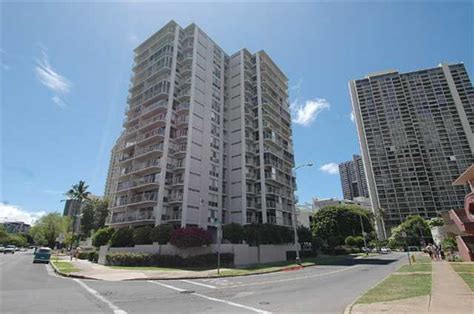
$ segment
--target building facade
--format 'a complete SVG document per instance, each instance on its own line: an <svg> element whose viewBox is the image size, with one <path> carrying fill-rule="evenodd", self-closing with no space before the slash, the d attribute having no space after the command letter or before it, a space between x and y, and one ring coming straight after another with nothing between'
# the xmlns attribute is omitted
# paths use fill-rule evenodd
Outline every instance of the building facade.
<svg viewBox="0 0 474 314"><path fill-rule="evenodd" d="M31 226L30 224L25 223L22 221L12 221L8 222L0 223L0 225L4 225L3 226L7 232L12 233L17 233L26 234L28 233Z"/></svg>
<svg viewBox="0 0 474 314"><path fill-rule="evenodd" d="M292 222L294 180L291 173L294 163L287 86L287 78L263 50L253 54L243 49L229 56L196 25L192 24L183 29L173 20L135 49L135 61L123 132L112 153L116 158L111 160L114 170L109 170L109 193L111 214L108 224L115 227L134 225L169 223L183 227L188 226L213 227L216 221L241 223L272 223L291 226Z"/></svg>
<svg viewBox="0 0 474 314"><path fill-rule="evenodd" d="M363 79L352 81L349 84L353 107L368 183L369 193L377 222L377 229L379 236L385 236L391 227L400 223L409 215L420 215L425 218L434 217L445 211L461 208L467 191L465 187L450 185L474 160L474 91L466 70L463 64L443 65L438 67L409 73L400 73L393 71L369 75Z"/></svg>
<svg viewBox="0 0 474 314"><path fill-rule="evenodd" d="M347 200L352 200L357 197L369 197L368 189L367 184L362 157L359 155L353 155L353 159L339 164L339 170L342 190L343 194L343 198Z"/></svg>

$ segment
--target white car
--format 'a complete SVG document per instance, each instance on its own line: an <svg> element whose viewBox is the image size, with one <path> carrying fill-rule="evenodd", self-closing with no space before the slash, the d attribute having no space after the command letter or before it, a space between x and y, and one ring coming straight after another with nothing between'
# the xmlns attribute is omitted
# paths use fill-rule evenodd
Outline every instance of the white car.
<svg viewBox="0 0 474 314"><path fill-rule="evenodd" d="M2 246L0 246L0 253L3 253L5 248Z"/></svg>
<svg viewBox="0 0 474 314"><path fill-rule="evenodd" d="M391 249L387 247L382 247L380 251L382 252L380 253L386 254L391 253Z"/></svg>

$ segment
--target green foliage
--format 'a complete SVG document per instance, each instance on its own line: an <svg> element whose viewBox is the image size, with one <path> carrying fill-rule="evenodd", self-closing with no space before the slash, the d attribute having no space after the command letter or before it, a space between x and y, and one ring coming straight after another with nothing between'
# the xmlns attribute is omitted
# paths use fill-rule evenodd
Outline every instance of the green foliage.
<svg viewBox="0 0 474 314"><path fill-rule="evenodd" d="M93 205L94 209L94 229L99 229L104 227L105 225L106 220L109 214L108 204L108 200L106 199L95 199L91 201Z"/></svg>
<svg viewBox="0 0 474 314"><path fill-rule="evenodd" d="M242 242L245 238L245 231L242 225L235 223L229 223L231 224L227 224L222 227L223 233L223 239L225 239L234 244L238 244Z"/></svg>
<svg viewBox="0 0 474 314"><path fill-rule="evenodd" d="M355 241L353 236L349 236L345 238L345 244L350 247L356 246L355 245Z"/></svg>
<svg viewBox="0 0 474 314"><path fill-rule="evenodd" d="M89 252L88 258L87 259L92 262L96 263L98 262L98 258L99 256L98 252L94 251L95 252Z"/></svg>
<svg viewBox="0 0 474 314"><path fill-rule="evenodd" d="M189 267L193 268L206 267L215 267L217 263L217 253L192 256L186 258L176 255L165 255L142 253L111 253L106 255L106 264L113 266L144 266L167 267L178 268ZM220 253L221 265L229 267L233 265L233 254L229 253Z"/></svg>
<svg viewBox="0 0 474 314"><path fill-rule="evenodd" d="M37 245L47 245L53 249L57 238L60 234L66 234L67 229L69 224L69 218L65 217L58 213L49 213L49 214L42 216L30 230L30 234Z"/></svg>
<svg viewBox="0 0 474 314"><path fill-rule="evenodd" d="M173 229L172 225L167 224L164 224L156 226L150 231L150 238L152 242L157 242L161 245L167 244L170 240Z"/></svg>
<svg viewBox="0 0 474 314"><path fill-rule="evenodd" d="M110 239L110 246L113 247L130 247L134 246L134 242L133 235L134 234L133 229L127 228L123 228L121 229L117 229L113 234Z"/></svg>
<svg viewBox="0 0 474 314"><path fill-rule="evenodd" d="M421 246L421 240L424 239L426 243L432 241L431 236L431 232L428 223L422 217L418 215L408 216L405 221L396 227L392 229L392 233L389 239L389 246L392 248L403 248L407 246ZM407 233L405 237L403 233Z"/></svg>
<svg viewBox="0 0 474 314"><path fill-rule="evenodd" d="M88 187L88 185L86 185L84 181L80 180L78 184L75 184L64 194L71 199L79 200L82 204L82 201L89 199L89 197L91 193L87 191Z"/></svg>
<svg viewBox="0 0 474 314"><path fill-rule="evenodd" d="M152 244L152 241L150 237L150 233L152 229L152 227L150 226L145 226L143 227L139 227L134 229L133 237L135 245L136 244Z"/></svg>
<svg viewBox="0 0 474 314"><path fill-rule="evenodd" d="M25 236L20 234L8 234L4 239L4 241L2 241L4 245L14 245L18 247L25 247L29 244L28 243Z"/></svg>
<svg viewBox="0 0 474 314"><path fill-rule="evenodd" d="M80 222L81 228L81 233L86 237L90 236L90 234L94 227L94 208L92 202L86 201L82 207L81 212L81 218Z"/></svg>
<svg viewBox="0 0 474 314"><path fill-rule="evenodd" d="M360 249L360 248L364 247L364 238L361 236L358 236L354 237L354 245Z"/></svg>
<svg viewBox="0 0 474 314"><path fill-rule="evenodd" d="M365 233L370 233L373 229L371 222L372 215L366 210L356 205L341 204L343 205L327 206L314 214L312 229L313 235L324 241L330 251L339 245L344 244L344 240L349 236L362 234L361 223L361 217Z"/></svg>
<svg viewBox="0 0 474 314"><path fill-rule="evenodd" d="M431 228L435 227L442 226L444 225L444 221L443 218L439 217L435 218L432 218L428 223L429 227Z"/></svg>
<svg viewBox="0 0 474 314"><path fill-rule="evenodd" d="M249 224L244 226L245 234L245 238L246 242L250 245L273 244L284 244L293 242L294 237L292 230L288 227L270 224Z"/></svg>
<svg viewBox="0 0 474 314"><path fill-rule="evenodd" d="M313 238L312 233L310 229L304 226L299 226L297 229L298 241L300 244L305 243L311 243Z"/></svg>
<svg viewBox="0 0 474 314"><path fill-rule="evenodd" d="M172 235L171 233L170 243L175 246L181 248L199 247L205 245L212 244L212 237L209 231L199 228L191 227L189 228L182 228L173 230Z"/></svg>
<svg viewBox="0 0 474 314"><path fill-rule="evenodd" d="M105 227L100 229L99 229L93 234L92 239L92 245L96 247L99 247L108 243L112 236L114 232L114 228Z"/></svg>
<svg viewBox="0 0 474 314"><path fill-rule="evenodd" d="M456 239L453 237L448 237L444 239L442 243L442 246L446 251L453 252L458 250L457 245Z"/></svg>

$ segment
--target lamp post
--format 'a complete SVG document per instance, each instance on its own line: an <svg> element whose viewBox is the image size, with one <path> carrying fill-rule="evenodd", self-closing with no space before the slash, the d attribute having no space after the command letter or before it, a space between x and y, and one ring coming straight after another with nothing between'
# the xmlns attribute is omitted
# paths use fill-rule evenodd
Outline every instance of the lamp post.
<svg viewBox="0 0 474 314"><path fill-rule="evenodd" d="M294 211L293 216L292 222L294 231L294 242L296 253L296 262L298 265L302 265L301 264L300 256L298 246L297 223L297 217L296 204L293 204ZM313 162L308 162L308 163L293 167L293 177L296 178L296 170L303 167L311 167L313 166ZM293 183L292 181L291 185L293 193L293 197L294 196Z"/></svg>

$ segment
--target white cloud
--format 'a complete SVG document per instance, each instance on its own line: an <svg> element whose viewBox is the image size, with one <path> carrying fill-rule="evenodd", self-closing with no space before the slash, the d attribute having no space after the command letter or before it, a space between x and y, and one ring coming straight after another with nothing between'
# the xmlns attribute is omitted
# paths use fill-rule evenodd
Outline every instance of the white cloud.
<svg viewBox="0 0 474 314"><path fill-rule="evenodd" d="M68 105L58 96L56 95L52 97L53 102L57 105L62 108L66 107Z"/></svg>
<svg viewBox="0 0 474 314"><path fill-rule="evenodd" d="M322 171L332 175L335 175L339 173L339 167L337 163L334 163L333 162L326 164L322 165L319 169Z"/></svg>
<svg viewBox="0 0 474 314"><path fill-rule="evenodd" d="M316 118L320 112L326 110L330 109L330 103L324 99L319 99L317 98L313 100L307 100L304 105L299 105L297 100L291 104L290 108L292 113L294 117L293 122L301 125L306 126L310 125Z"/></svg>
<svg viewBox="0 0 474 314"><path fill-rule="evenodd" d="M31 224L46 213L45 211L32 212L28 212L14 205L4 204L6 203L0 203L0 217L2 217L2 221L22 221L26 223Z"/></svg>
<svg viewBox="0 0 474 314"><path fill-rule="evenodd" d="M71 88L71 83L68 79L57 72L53 69L49 62L49 59L47 55L44 47L43 46L41 52L42 56L40 60L36 60L36 64L35 71L38 78L40 82L56 94L52 98L53 102L57 104L60 107L65 107L66 103L63 101L59 95L65 95L69 93Z"/></svg>
<svg viewBox="0 0 474 314"><path fill-rule="evenodd" d="M355 118L354 113L355 112L351 111L350 116L350 120L353 122L355 122Z"/></svg>

